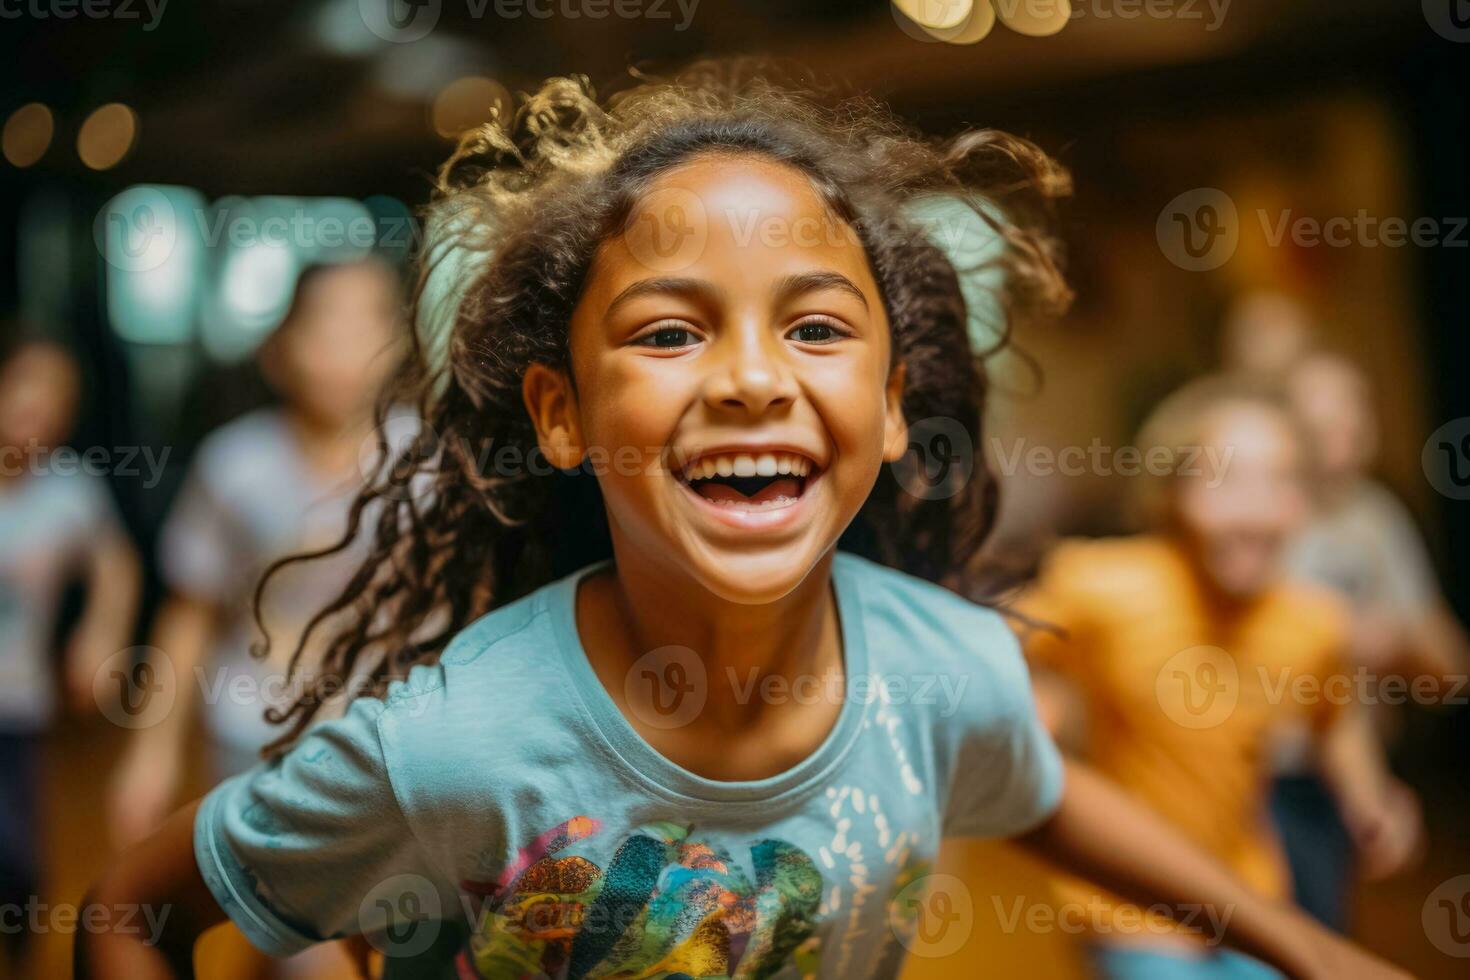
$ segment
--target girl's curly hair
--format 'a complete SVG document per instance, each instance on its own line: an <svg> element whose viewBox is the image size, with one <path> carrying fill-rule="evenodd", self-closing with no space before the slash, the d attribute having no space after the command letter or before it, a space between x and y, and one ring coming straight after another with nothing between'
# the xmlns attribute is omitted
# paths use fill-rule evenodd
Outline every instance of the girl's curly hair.
<svg viewBox="0 0 1470 980"><path fill-rule="evenodd" d="M869 99L834 100L773 76L768 66L704 62L666 80L647 80L600 105L584 76L551 79L508 120L498 118L466 134L438 174L414 298L415 340L407 360L379 406L380 423L392 406L416 405L423 424L412 445L394 452L380 435L381 465L351 507L349 527L335 548L285 559L268 571L256 594L257 619L267 579L280 565L340 551L365 532L373 535L373 551L333 603L313 618L291 657L290 675L304 684L295 703L266 717L291 726L266 752L282 752L313 719L327 695L349 680L376 694L415 664L433 660L470 621L612 551L597 480L584 469L560 472L546 464L522 398L522 377L533 361L569 370L568 328L598 243L621 231L641 196L660 175L700 154L752 154L803 172L832 214L857 233L880 287L893 334L893 357L906 365L903 411L909 422L942 418L966 431L976 451L974 473L955 494L931 500L904 492L897 479L880 479L839 546L973 596L979 550L997 512L997 485L980 449L986 382L982 359L1003 345L1017 316L1059 313L1069 299L1054 241L1042 230L1052 203L1071 189L1067 173L1031 142L992 130L967 131L942 144L922 139ZM981 351L971 341L962 278L986 271L957 266L907 210L916 201L944 198L968 208L1005 245L985 265L1001 284L994 344ZM302 663L306 640L317 629L331 630L319 663Z"/></svg>

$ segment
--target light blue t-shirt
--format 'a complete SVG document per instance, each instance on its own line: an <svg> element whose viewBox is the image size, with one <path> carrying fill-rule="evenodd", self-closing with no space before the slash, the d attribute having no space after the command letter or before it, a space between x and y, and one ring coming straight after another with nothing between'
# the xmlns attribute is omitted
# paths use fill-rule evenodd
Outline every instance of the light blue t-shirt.
<svg viewBox="0 0 1470 980"><path fill-rule="evenodd" d="M1037 718L1019 646L999 616L933 584L842 552L831 565L844 648L845 694L835 727L816 751L788 771L761 780L725 782L701 778L657 754L619 711L585 656L574 619L577 581L607 563L592 564L474 622L453 641L437 665L416 667L382 699L359 698L342 718L316 723L287 756L228 780L207 796L195 823L195 851L204 879L227 914L259 948L279 956L323 939L365 933L386 952L390 977L879 977L896 975L915 924L914 896L931 868L942 836L1010 836L1035 827L1055 810L1062 790L1061 758ZM746 683L746 679L708 676L703 684Z"/></svg>

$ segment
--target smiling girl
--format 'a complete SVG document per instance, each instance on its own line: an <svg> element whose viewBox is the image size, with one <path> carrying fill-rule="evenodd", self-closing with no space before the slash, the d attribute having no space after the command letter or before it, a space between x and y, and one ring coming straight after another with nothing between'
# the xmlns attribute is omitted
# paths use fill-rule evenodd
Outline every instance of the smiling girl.
<svg viewBox="0 0 1470 980"><path fill-rule="evenodd" d="M334 631L313 683L281 720L292 723L271 760L221 786L118 861L94 890L92 902L165 905L174 911L157 947L117 931L86 935L78 953L83 975L135 978L189 973L196 935L228 915L261 949L283 956L329 938L363 934L386 955L387 975L482 977L894 976L907 947L945 932L959 898L926 872L942 835L1011 836L1141 902L1229 908L1229 940L1299 976L1396 976L1286 908L1259 899L1161 823L1083 769L1066 768L1036 716L1018 644L995 613L964 598L996 499L986 470L933 485L884 471L906 455L912 425L940 422L978 446L985 380L969 341L959 273L904 209L935 194L966 201L981 217L1003 208L1011 311L1054 304L1065 293L1048 244L1026 221L1067 179L1035 146L994 132L972 132L936 149L864 102L829 111L791 91L702 69L671 84L646 84L603 109L580 78L550 81L513 120L469 134L443 170L417 303L420 347L407 372L427 422L422 439L362 493L357 514L375 514L378 551L316 625ZM374 682L339 719L315 717L334 678Z"/></svg>

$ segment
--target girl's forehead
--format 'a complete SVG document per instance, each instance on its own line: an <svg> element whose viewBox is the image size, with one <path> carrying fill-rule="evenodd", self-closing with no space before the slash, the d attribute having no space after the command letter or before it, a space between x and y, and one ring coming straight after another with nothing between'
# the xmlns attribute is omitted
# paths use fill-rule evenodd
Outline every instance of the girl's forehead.
<svg viewBox="0 0 1470 980"><path fill-rule="evenodd" d="M852 281L877 305L879 290L857 231L832 210L803 172L780 162L752 154L716 153L703 155L657 176L634 203L622 227L599 248L584 299L609 299L639 279L682 275L747 290L794 275L832 271Z"/></svg>

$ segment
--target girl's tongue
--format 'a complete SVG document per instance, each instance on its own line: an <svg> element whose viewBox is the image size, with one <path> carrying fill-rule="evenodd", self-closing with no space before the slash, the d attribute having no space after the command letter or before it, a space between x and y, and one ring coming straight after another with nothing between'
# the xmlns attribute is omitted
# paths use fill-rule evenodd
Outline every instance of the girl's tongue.
<svg viewBox="0 0 1470 980"><path fill-rule="evenodd" d="M716 503L730 505L751 505L769 503L783 496L793 500L800 496L801 482L798 477L782 476L776 478L751 496L746 496L733 487L714 480L703 480L694 486L694 490L702 496Z"/></svg>

